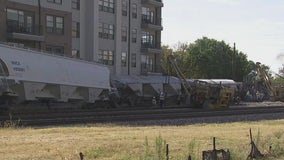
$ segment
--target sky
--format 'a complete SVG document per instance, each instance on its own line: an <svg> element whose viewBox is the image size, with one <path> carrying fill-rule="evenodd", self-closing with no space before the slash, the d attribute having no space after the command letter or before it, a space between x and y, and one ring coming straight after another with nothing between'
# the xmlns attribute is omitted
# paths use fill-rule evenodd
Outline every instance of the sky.
<svg viewBox="0 0 284 160"><path fill-rule="evenodd" d="M235 42L236 44L236 49L246 54L249 60L256 62L260 62L270 67L272 71L277 73L284 63L284 0L163 0L164 6L162 12L163 23L162 40L162 45L168 45L171 47L175 47L179 42L184 43L192 43L196 40L205 37L212 38L220 41L223 40L232 47Z"/></svg>

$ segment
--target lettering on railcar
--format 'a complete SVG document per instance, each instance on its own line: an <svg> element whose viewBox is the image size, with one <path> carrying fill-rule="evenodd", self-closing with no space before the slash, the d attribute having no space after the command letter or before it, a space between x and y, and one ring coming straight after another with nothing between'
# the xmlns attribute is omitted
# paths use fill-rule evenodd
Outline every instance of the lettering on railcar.
<svg viewBox="0 0 284 160"><path fill-rule="evenodd" d="M18 66L22 64L18 61L12 61L10 62L14 65L18 65Z"/></svg>
<svg viewBox="0 0 284 160"><path fill-rule="evenodd" d="M11 61L11 64L15 66L14 68L13 66L13 70L19 72L25 72L25 68L21 67L21 63L18 61Z"/></svg>
<svg viewBox="0 0 284 160"><path fill-rule="evenodd" d="M25 72L25 68L15 67L12 69L15 71L21 72Z"/></svg>

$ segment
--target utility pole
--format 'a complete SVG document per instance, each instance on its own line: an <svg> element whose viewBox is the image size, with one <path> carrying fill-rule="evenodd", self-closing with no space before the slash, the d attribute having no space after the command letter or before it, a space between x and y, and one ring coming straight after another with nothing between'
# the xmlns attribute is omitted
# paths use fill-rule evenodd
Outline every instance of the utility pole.
<svg viewBox="0 0 284 160"><path fill-rule="evenodd" d="M236 72L236 64L235 66L236 62L235 60L236 50L236 46L234 42L234 45L232 57L232 78L234 81L236 77L235 72L236 74L235 70Z"/></svg>

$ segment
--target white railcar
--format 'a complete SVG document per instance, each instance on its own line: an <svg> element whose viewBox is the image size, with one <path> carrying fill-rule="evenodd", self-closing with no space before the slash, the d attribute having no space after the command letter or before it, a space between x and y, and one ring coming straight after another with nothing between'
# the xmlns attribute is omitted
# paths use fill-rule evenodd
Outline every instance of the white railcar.
<svg viewBox="0 0 284 160"><path fill-rule="evenodd" d="M94 103L103 90L110 90L110 71L106 66L99 64L92 63L76 59L48 54L27 49L19 48L0 44L0 84L3 92L0 95L8 89L12 90L17 96L20 101L29 101L43 99L53 99L57 101L66 102L72 100L83 100L86 102Z"/></svg>

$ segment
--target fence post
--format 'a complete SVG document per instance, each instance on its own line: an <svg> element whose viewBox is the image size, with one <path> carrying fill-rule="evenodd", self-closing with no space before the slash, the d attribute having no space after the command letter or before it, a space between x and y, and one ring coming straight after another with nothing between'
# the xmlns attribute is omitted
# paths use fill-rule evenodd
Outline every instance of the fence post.
<svg viewBox="0 0 284 160"><path fill-rule="evenodd" d="M188 158L188 160L192 160L191 155L189 155Z"/></svg>
<svg viewBox="0 0 284 160"><path fill-rule="evenodd" d="M216 140L214 136L213 138L213 159L216 160L217 160L216 146L215 140Z"/></svg>
<svg viewBox="0 0 284 160"><path fill-rule="evenodd" d="M84 156L82 152L79 153L80 159L80 160L84 160Z"/></svg>
<svg viewBox="0 0 284 160"><path fill-rule="evenodd" d="M169 160L169 146L170 145L166 144L166 160Z"/></svg>

